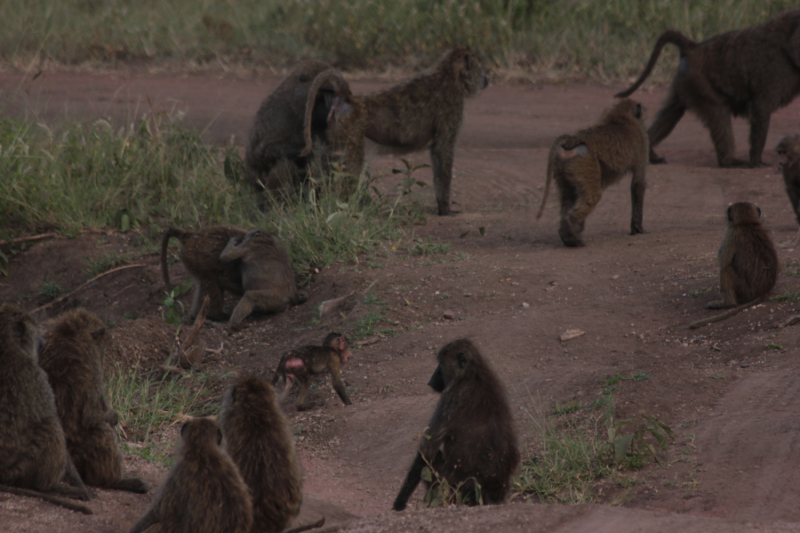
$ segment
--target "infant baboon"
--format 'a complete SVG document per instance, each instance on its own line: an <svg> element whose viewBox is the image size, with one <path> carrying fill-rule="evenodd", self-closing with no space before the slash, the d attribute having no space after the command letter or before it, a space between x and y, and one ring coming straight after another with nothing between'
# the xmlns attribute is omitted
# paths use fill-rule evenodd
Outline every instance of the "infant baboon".
<svg viewBox="0 0 800 533"><path fill-rule="evenodd" d="M437 355L438 365L428 383L441 397L423 435L419 440L419 450L393 505L393 510L402 511L420 480L423 468L427 465L434 471L433 483L427 482L429 490L437 485L441 477L453 490L458 489L470 503L476 503L476 489L479 484L483 503L502 503L510 490L510 479L520 460L512 417L503 386L473 343L466 339L459 339L446 344Z"/></svg>
<svg viewBox="0 0 800 533"><path fill-rule="evenodd" d="M396 86L374 94L354 96L350 98L337 98L330 116L336 147L344 148L346 166L349 173L360 174L364 161L365 137L384 147L389 147L388 153L402 154L430 148L436 197L439 215L450 215L450 192L455 142L464 116L464 99L477 95L489 82L476 55L466 48L455 48L444 54L440 61L429 70Z"/></svg>
<svg viewBox="0 0 800 533"><path fill-rule="evenodd" d="M800 135L788 136L781 140L776 149L779 156L780 163L786 190L798 222L800 225Z"/></svg>
<svg viewBox="0 0 800 533"><path fill-rule="evenodd" d="M246 377L239 380L226 391L218 417L219 425L223 435L224 448L239 468L252 496L254 521L252 527L252 533L277 533L283 530L293 517L297 515L302 501L301 472L292 437L271 385L257 377Z"/></svg>
<svg viewBox="0 0 800 533"><path fill-rule="evenodd" d="M273 377L272 386L276 385L280 377L284 380L285 388L281 396L285 397L291 388L293 379L297 379L302 386L296 402L297 410L302 411L311 408L312 404L306 403L311 377L330 371L334 389L345 405L352 405L340 376L341 365L347 363L351 355L349 341L345 336L339 333L330 333L324 340L321 346L304 346L286 353L282 357Z"/></svg>
<svg viewBox="0 0 800 533"><path fill-rule="evenodd" d="M169 472L165 481L148 510L131 529L131 533L249 533L253 522L252 504L248 489L234 462L221 447L222 435L216 422L209 418L198 418L186 422L181 429L181 440L176 455L176 462Z"/></svg>
<svg viewBox="0 0 800 533"><path fill-rule="evenodd" d="M561 219L559 234L565 246L584 246L580 235L584 228L585 220L600 200L602 191L610 185L617 182L628 172L632 172L631 191L632 208L631 225L631 235L643 233L643 202L646 185L645 176L647 162L648 140L643 124L643 110L640 104L631 100L623 99L606 112L598 124L572 135L562 135L554 141L549 154L546 184L541 206L536 218L541 218L549 191L551 179L555 178L560 192L561 208Z"/></svg>
<svg viewBox="0 0 800 533"><path fill-rule="evenodd" d="M242 239L246 233L244 229L228 226L208 226L194 231L186 231L175 228L168 228L162 238L161 261L162 272L167 289L171 291L171 286L166 257L169 240L173 237L178 238L183 245L179 256L194 281L194 294L188 317L194 319L199 311L205 294L210 296L207 318L217 321L227 320L228 316L224 311L224 290L241 296L244 291L242 285L241 266L239 261L222 262L219 257L231 238Z"/></svg>
<svg viewBox="0 0 800 533"><path fill-rule="evenodd" d="M111 335L97 316L84 309L78 308L62 315L52 326L46 337L46 346L40 357L40 365L47 375L55 396L55 402L66 440L67 449L77 470L84 482L90 485L144 493L148 491L147 485L139 478L122 478L124 459L118 445L116 432L114 428L118 421L118 415L109 405L103 365L105 351L111 345Z"/></svg>
<svg viewBox="0 0 800 533"><path fill-rule="evenodd" d="M244 293L230 317L229 326L235 327L255 310L263 312L274 313L282 312L291 306L303 303L309 298L305 292L297 290L294 273L291 267L287 251L271 234L260 230L251 230L243 238L231 237L218 259L224 264L233 263L240 263L242 282Z"/></svg>
<svg viewBox="0 0 800 533"><path fill-rule="evenodd" d="M3 304L0 308L0 483L7 485L44 492L53 492L88 501L92 495L82 481L67 451L63 430L58 418L54 397L45 373L38 364L38 351L44 344L31 317L15 305ZM73 487L60 486L62 480L68 482ZM57 499L42 497L48 501L59 503Z"/></svg>
<svg viewBox="0 0 800 533"><path fill-rule="evenodd" d="M701 43L696 42L674 30L665 31L656 43L649 61L639 79L628 89L615 96L627 97L639 87L652 71L663 47L670 42L680 49L680 62L668 95L648 131L650 143L650 163L664 163L664 159L658 157L652 149L670 134L687 109L695 113L710 132L720 167L743 166L760 167L772 112L789 104L800 91L800 10L792 10L777 16L760 25L719 35ZM749 163L734 158L735 148L731 116L748 116L750 121L750 142Z"/></svg>
<svg viewBox="0 0 800 533"><path fill-rule="evenodd" d="M350 97L350 88L339 72L323 62L311 60L299 62L272 93L262 103L256 115L250 135L246 153L246 181L258 191L277 191L297 181L302 175L311 160L310 156L314 139L324 152L328 149L328 117L336 96L346 99Z"/></svg>

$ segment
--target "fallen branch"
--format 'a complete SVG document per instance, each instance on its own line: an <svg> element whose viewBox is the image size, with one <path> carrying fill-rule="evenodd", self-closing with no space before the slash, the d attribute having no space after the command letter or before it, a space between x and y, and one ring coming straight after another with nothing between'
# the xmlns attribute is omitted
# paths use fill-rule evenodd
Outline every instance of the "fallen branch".
<svg viewBox="0 0 800 533"><path fill-rule="evenodd" d="M690 324L689 329L695 329L713 323L721 321L737 314L751 307L759 304L767 300L768 295L763 295L749 302L730 309L726 312L722 314L709 318L694 322L695 323Z"/></svg>
<svg viewBox="0 0 800 533"><path fill-rule="evenodd" d="M132 265L125 265L102 273L92 278L80 286L69 293L49 303L35 309L30 313L35 313L50 307L70 297L82 289L91 284L95 281L103 277L112 273L126 269L147 266L143 264L136 264Z"/></svg>
<svg viewBox="0 0 800 533"><path fill-rule="evenodd" d="M66 238L61 236L57 233L46 233L32 236L24 237L8 240L0 240L0 246L11 244L16 244L26 242L32 242L46 239L51 238Z"/></svg>
<svg viewBox="0 0 800 533"><path fill-rule="evenodd" d="M210 303L210 297L206 295L191 330L183 343L178 336L174 349L165 362L163 366L168 367L176 366L180 368L195 367L199 366L202 362L205 348L195 349L194 345L196 341L203 324L206 319L207 310Z"/></svg>

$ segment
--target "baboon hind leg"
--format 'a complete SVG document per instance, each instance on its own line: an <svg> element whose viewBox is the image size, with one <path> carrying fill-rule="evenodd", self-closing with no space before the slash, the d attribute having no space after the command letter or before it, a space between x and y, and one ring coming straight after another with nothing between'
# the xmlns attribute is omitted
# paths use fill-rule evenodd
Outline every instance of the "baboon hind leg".
<svg viewBox="0 0 800 533"><path fill-rule="evenodd" d="M766 143L771 117L771 113L754 102L750 111L750 134L749 138L750 142L749 162L751 167L767 166L762 161L762 155Z"/></svg>
<svg viewBox="0 0 800 533"><path fill-rule="evenodd" d="M709 309L722 309L732 307L737 305L736 290L742 282L741 278L732 267L729 265L720 271L720 291L723 299L710 302L705 306Z"/></svg>
<svg viewBox="0 0 800 533"><path fill-rule="evenodd" d="M650 143L649 156L650 163L657 164L666 163L665 158L658 156L654 151L654 147L670 134L685 113L686 107L676 93L674 89L672 89L663 105L659 110L648 131L649 145Z"/></svg>
<svg viewBox="0 0 800 533"><path fill-rule="evenodd" d="M451 214L450 203L450 191L452 176L454 140L449 137L435 140L431 147L430 152L434 176L434 185L438 211L438 216L445 216Z"/></svg>
<svg viewBox="0 0 800 533"><path fill-rule="evenodd" d="M735 159L735 143L732 125L732 118L729 110L721 103L711 103L707 102L695 111L701 121L709 130L718 160L718 165L722 168L747 165L744 161Z"/></svg>
<svg viewBox="0 0 800 533"><path fill-rule="evenodd" d="M643 205L646 186L645 177L645 169L642 165L641 167L634 168L631 184L632 217L631 220L631 235L644 233L643 224Z"/></svg>
<svg viewBox="0 0 800 533"><path fill-rule="evenodd" d="M246 291L236 306L230 318L230 325L232 326L240 323L255 310L270 313L276 313L284 311L291 305L291 298L277 295L275 290L253 290Z"/></svg>

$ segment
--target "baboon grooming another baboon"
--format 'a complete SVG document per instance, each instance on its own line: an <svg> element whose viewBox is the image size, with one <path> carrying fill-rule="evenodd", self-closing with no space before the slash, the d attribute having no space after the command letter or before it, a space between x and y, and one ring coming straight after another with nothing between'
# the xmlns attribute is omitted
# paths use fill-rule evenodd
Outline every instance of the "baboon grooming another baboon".
<svg viewBox="0 0 800 533"><path fill-rule="evenodd" d="M631 189L632 212L631 219L631 235L643 233L643 203L646 184L645 178L647 161L648 141L643 125L643 110L640 104L631 100L623 99L606 112L598 124L572 135L562 135L554 141L549 154L546 183L541 206L536 218L541 218L549 191L551 179L555 178L560 193L561 209L560 237L566 246L584 246L580 235L584 228L585 220L600 200L602 191L610 185L619 181L628 172L632 172Z"/></svg>
<svg viewBox="0 0 800 533"><path fill-rule="evenodd" d="M118 415L109 405L103 367L104 354L111 342L111 335L98 317L85 309L78 308L62 315L52 326L46 337L46 345L40 357L40 365L47 374L55 396L55 403L64 432L68 451L78 472L86 484L142 493L149 491L147 486L140 478L122 478L124 459L118 445L115 427L118 421Z"/></svg>
<svg viewBox="0 0 800 533"><path fill-rule="evenodd" d="M419 440L419 450L393 505L394 510L401 512L418 484L424 467L428 464L433 471L433 483L426 482L429 489L442 478L453 490L458 489L470 503L476 503L476 489L479 484L483 503L502 503L510 490L510 479L520 460L511 413L503 386L473 343L465 338L447 343L437 354L438 365L428 383L441 397L423 435Z"/></svg>
<svg viewBox="0 0 800 533"><path fill-rule="evenodd" d="M181 438L176 455L176 461L150 507L129 532L132 533L249 533L253 522L252 505L248 489L235 463L221 447L222 435L216 422L209 418L198 418L186 422L181 429Z"/></svg>
<svg viewBox="0 0 800 533"><path fill-rule="evenodd" d="M455 142L463 119L465 99L476 95L490 83L476 55L466 48L454 48L448 52L429 70L394 87L372 94L354 96L350 99L337 98L330 118L334 127L335 146L344 148L346 166L349 173L360 174L364 162L365 138L389 149L390 153L402 154L430 148L438 215L450 215L450 194Z"/></svg>
<svg viewBox="0 0 800 533"><path fill-rule="evenodd" d="M38 352L43 343L32 318L18 307L10 304L3 304L0 308L0 484L43 492L53 492L88 501L91 495L81 479L67 451L63 430L58 418L54 397L45 373L38 364ZM60 501L43 494L42 499L56 503ZM69 483L72 487L60 486L61 480Z"/></svg>
<svg viewBox="0 0 800 533"><path fill-rule="evenodd" d="M297 64L272 93L262 103L256 115L250 134L245 158L246 170L245 180L258 191L276 191L296 181L309 163L314 140L326 149L329 143L327 138L328 116L336 97L350 98L350 88L339 72L322 61L306 60Z"/></svg>
<svg viewBox="0 0 800 533"><path fill-rule="evenodd" d="M271 234L260 230L251 230L243 238L231 237L218 259L224 264L238 262L240 266L244 293L230 317L229 326L234 327L240 323L255 310L263 312L275 313L282 312L292 305L304 303L308 297L307 293L297 290L294 273L291 267L287 251Z"/></svg>
<svg viewBox="0 0 800 533"><path fill-rule="evenodd" d="M224 447L239 469L252 495L254 521L252 527L252 533L277 533L282 531L299 510L302 499L301 472L292 437L288 429L287 423L276 400L273 388L270 384L256 377L246 377L239 380L226 391L218 418L223 437Z"/></svg>
<svg viewBox="0 0 800 533"><path fill-rule="evenodd" d="M179 256L194 281L194 294L188 317L195 318L200 309L205 294L209 295L210 299L207 315L210 320L221 321L227 320L228 316L224 311L224 290L239 295L243 294L240 261L221 262L220 255L232 237L242 239L246 233L244 229L228 226L209 226L193 231L186 231L175 228L167 228L162 238L161 261L162 272L167 289L172 290L167 263L167 250L170 238L176 238L183 244Z"/></svg>
<svg viewBox="0 0 800 533"><path fill-rule="evenodd" d="M349 341L345 336L339 333L330 333L324 340L321 346L306 346L290 351L283 355L273 376L272 385L276 385L279 378L283 378L285 386L282 396L286 395L291 387L293 379L297 379L301 385L301 390L298 396L296 405L299 412L311 408L311 404L306 403L311 377L325 372L330 371L334 389L345 405L352 405L340 376L341 365L347 363L351 354Z"/></svg>
<svg viewBox="0 0 800 533"><path fill-rule="evenodd" d="M762 154L766 141L771 115L776 110L789 104L800 91L800 10L792 10L777 16L760 25L719 35L699 44L673 29L664 32L656 43L649 61L639 79L628 89L615 96L627 97L641 85L651 72L664 46L669 43L676 45L680 52L680 62L668 95L648 131L650 142L650 162L663 163L664 159L659 157L651 150L668 136L687 110L694 112L710 132L720 167L743 166L745 162L734 158L735 148L731 116L748 116L750 123L749 167L762 165Z"/></svg>
<svg viewBox="0 0 800 533"><path fill-rule="evenodd" d="M800 135L788 136L781 140L776 149L779 156L780 163L786 190L798 222L800 225Z"/></svg>
<svg viewBox="0 0 800 533"><path fill-rule="evenodd" d="M710 302L705 306L710 309L718 309L739 306L719 316L693 323L690 327L693 329L731 316L766 299L770 290L774 287L779 273L779 263L777 253L768 232L760 223L761 210L751 203L739 202L728 207L727 212L728 228L718 252L718 258L720 266L720 289L723 299Z"/></svg>

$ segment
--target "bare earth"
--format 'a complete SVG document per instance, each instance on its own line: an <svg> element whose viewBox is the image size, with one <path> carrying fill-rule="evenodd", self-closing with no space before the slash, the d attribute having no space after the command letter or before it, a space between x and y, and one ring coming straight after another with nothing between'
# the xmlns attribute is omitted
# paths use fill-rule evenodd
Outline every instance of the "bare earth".
<svg viewBox="0 0 800 533"><path fill-rule="evenodd" d="M584 249L565 249L557 236L556 193L538 224L533 221L544 186L547 152L554 136L593 124L622 86L572 85L494 85L469 103L456 154L453 196L463 212L452 218L435 217L431 187L420 192L428 223L408 228L419 237L451 244L450 254L422 257L388 249L371 264L338 265L322 270L308 287L310 301L281 315L256 317L239 334L206 327L200 337L210 347L225 347L203 370L270 376L281 354L297 345L319 343L330 330L345 330L370 310L361 295L370 284L387 306L385 327L409 330L357 349L343 374L355 405L344 408L324 379L312 394L327 405L300 415L286 405L305 469L306 504L297 525L324 515L349 531L608 531L699 532L800 531L800 416L800 361L796 360L800 326L776 327L800 311L800 303L768 302L719 324L690 332L687 324L709 315L704 304L717 297L715 255L724 231L724 210L729 203L745 200L760 205L786 267L773 294L799 290L797 226L778 171L774 147L785 134L798 133L799 101L773 115L764 159L771 168L719 170L707 131L689 114L657 149L669 164L649 167L643 235L629 237L630 201L627 180L608 190L587 223ZM599 503L573 506L521 502L482 508L423 509L419 489L403 514L388 511L416 450L413 438L424 428L437 397L425 384L434 367L434 354L444 342L467 335L481 347L509 389L522 447L537 444L529 415L577 400L586 405L602 395L603 380L616 374L648 373L650 379L623 381L615 393L618 417L625 418L643 411L672 426L677 436L664 461L637 474L637 482L627 489L610 482L599 496ZM4 116L35 118L51 125L64 118L129 120L144 113L182 110L189 125L203 130L208 141L244 143L258 105L280 78L239 79L207 76L45 74L34 80L14 73L0 73L0 109ZM126 365L163 362L169 351L173 330L159 316L163 288L155 254L143 256L145 266L107 276L66 303L36 315L41 321L80 301L115 325L116 359ZM46 302L36 290L44 280L58 279L62 287L74 287L86 279L86 260L113 252L135 252L129 235L111 233L43 242L12 258L10 277L0 279L0 298L32 309ZM0 493L0 516L4 531L127 532L153 497L100 490L88 517L32 500ZM167 470L130 455L127 467L158 487ZM314 326L312 313L321 302L353 293L340 309ZM666 91L634 93L653 117ZM735 121L739 158L747 159L747 122ZM372 161L373 173L401 167L397 159L379 156ZM354 92L374 91L385 83L353 82ZM585 335L562 343L558 338L568 329L581 329ZM388 173L378 186L390 192L400 180ZM429 162L424 152L411 156L414 163ZM414 175L431 183L429 168ZM178 263L171 268L177 282L183 273ZM135 310L140 313L135 320L119 320Z"/></svg>

